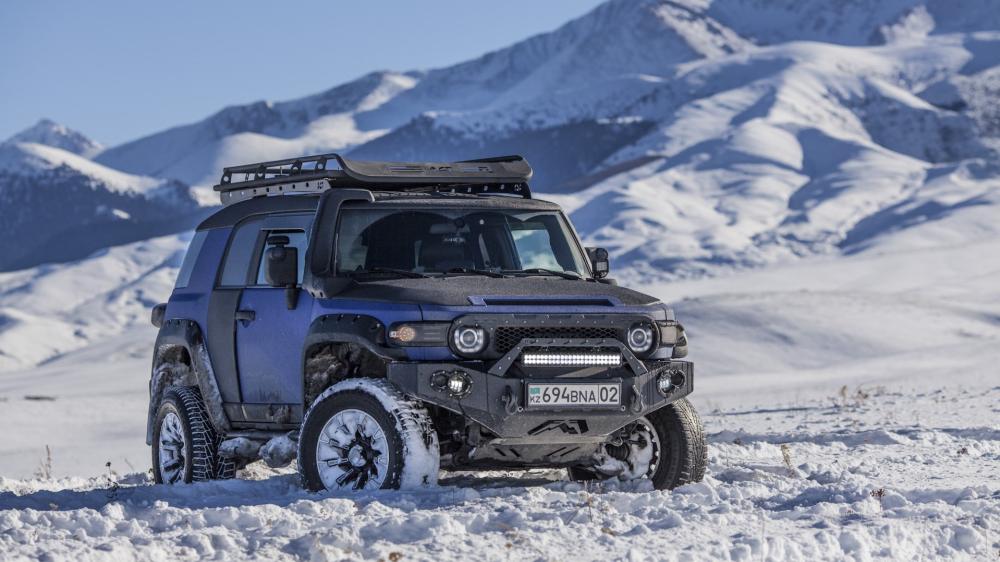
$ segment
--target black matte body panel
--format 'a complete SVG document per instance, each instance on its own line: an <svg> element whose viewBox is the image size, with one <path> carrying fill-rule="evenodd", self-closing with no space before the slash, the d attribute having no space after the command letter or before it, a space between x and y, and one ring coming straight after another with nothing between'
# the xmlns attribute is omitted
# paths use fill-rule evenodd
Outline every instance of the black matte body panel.
<svg viewBox="0 0 1000 562"><path fill-rule="evenodd" d="M241 396L235 350L235 314L239 304L242 292L242 288L215 288L210 295L207 334L207 346L223 401L228 402L241 402Z"/></svg>

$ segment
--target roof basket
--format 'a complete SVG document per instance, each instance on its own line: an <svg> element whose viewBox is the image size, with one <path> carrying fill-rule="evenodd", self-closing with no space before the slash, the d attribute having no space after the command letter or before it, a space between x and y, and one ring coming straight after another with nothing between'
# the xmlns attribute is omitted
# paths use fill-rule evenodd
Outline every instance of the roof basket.
<svg viewBox="0 0 1000 562"><path fill-rule="evenodd" d="M352 160L334 153L328 154L257 163L224 168L220 183L214 187L224 205L255 197L296 193L317 193L336 188L363 188L375 191L392 191L462 193L480 195L507 195L531 198L528 182L533 170L522 156L505 156L449 163L427 162L384 162Z"/></svg>

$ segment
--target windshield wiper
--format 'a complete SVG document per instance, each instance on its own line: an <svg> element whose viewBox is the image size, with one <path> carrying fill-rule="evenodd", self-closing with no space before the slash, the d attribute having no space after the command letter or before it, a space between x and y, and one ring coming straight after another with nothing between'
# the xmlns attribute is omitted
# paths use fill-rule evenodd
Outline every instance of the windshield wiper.
<svg viewBox="0 0 1000 562"><path fill-rule="evenodd" d="M428 278L428 275L418 272L404 269L394 268L376 266L365 269L356 270L351 272L351 276L374 273L391 274L409 278Z"/></svg>
<svg viewBox="0 0 1000 562"><path fill-rule="evenodd" d="M502 273L485 269L458 267L455 268L452 268L445 272L445 276L456 273L463 274L473 274L486 276L496 278L504 278L509 276Z"/></svg>
<svg viewBox="0 0 1000 562"><path fill-rule="evenodd" d="M584 278L578 274L572 272L555 270L543 268L527 268L529 269L513 270L504 270L505 273L520 274L533 274L552 275L571 280L580 280Z"/></svg>

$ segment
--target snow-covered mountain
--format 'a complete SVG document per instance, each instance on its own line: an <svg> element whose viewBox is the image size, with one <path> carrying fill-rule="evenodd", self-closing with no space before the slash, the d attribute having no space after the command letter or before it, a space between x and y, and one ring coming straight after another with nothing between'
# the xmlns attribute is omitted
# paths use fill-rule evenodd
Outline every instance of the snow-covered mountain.
<svg viewBox="0 0 1000 562"><path fill-rule="evenodd" d="M29 267L40 263L57 262L81 258L97 250L189 228L207 212L194 199L188 186L178 181L133 175L108 168L62 148L12 140L0 144L0 234L6 242L0 256L0 271Z"/></svg>
<svg viewBox="0 0 1000 562"><path fill-rule="evenodd" d="M12 136L8 141L18 143L34 143L59 148L86 158L91 158L105 148L99 143L91 139L84 134L57 123L47 118L42 118L34 125Z"/></svg>
<svg viewBox="0 0 1000 562"><path fill-rule="evenodd" d="M150 309L170 293L189 235L170 235L101 250L83 259L60 264L51 264L0 274L0 372L34 365L56 356L118 335L133 325L148 325Z"/></svg>
<svg viewBox="0 0 1000 562"><path fill-rule="evenodd" d="M181 126L106 150L97 157L97 162L132 173L161 177L172 177L191 184L211 185L218 180L222 167L237 162L259 161L332 150L357 145L386 132L381 130L362 130L355 125L353 115L376 107L415 84L420 73L402 74L387 72L375 72L355 81L303 99L280 103L262 101L247 105L228 107L200 122Z"/></svg>
<svg viewBox="0 0 1000 562"><path fill-rule="evenodd" d="M452 159L511 152L525 153L536 169L534 190L553 194L570 209L587 241L608 246L616 263L645 276L691 276L726 268L756 266L806 255L857 251L887 234L960 213L971 226L962 235L995 235L1000 117L994 100L1000 84L1000 12L990 0L812 0L613 0L553 31L448 68L402 73L378 72L302 100L229 107L201 122L164 131L102 152L97 161L134 173L174 176L193 184L214 184L222 165L322 151L346 151L356 157L399 159Z"/></svg>

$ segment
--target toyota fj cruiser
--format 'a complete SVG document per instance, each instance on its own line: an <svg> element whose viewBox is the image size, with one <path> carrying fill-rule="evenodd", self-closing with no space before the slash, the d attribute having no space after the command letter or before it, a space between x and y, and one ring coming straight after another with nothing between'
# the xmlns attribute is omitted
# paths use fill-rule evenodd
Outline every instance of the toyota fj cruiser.
<svg viewBox="0 0 1000 562"><path fill-rule="evenodd" d="M685 360L688 340L670 308L655 298L617 285L609 277L608 252L584 247L558 205L530 197L531 167L517 156L452 163L361 162L330 154L226 168L217 187L224 207L201 223L193 236L169 302L155 306L151 319L159 329L152 368L147 436L156 482L171 483L230 478L239 467L261 458L271 466L288 465L296 456L303 484L312 490L402 488L436 483L439 468L462 470L565 467L573 479L649 479L660 490L702 479L706 448L701 422L685 397L693 390L693 365Z"/></svg>

